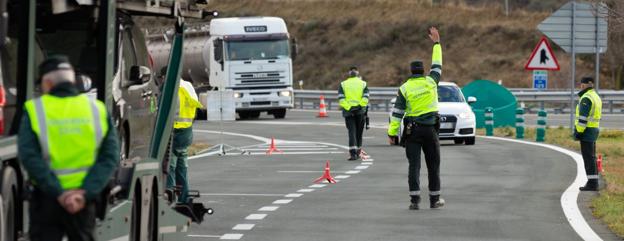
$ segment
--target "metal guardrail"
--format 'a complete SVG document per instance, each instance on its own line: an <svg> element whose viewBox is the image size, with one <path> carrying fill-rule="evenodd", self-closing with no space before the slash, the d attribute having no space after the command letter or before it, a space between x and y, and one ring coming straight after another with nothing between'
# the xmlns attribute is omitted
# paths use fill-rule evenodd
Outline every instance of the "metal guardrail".
<svg viewBox="0 0 624 241"><path fill-rule="evenodd" d="M569 103L570 91L528 91L524 89L511 89L512 93L519 102L532 103L537 103L541 108L548 104L555 104L559 106L552 108L546 108L552 113L565 113L570 111ZM314 109L318 108L319 98L322 94L325 98L327 108L337 110L339 107L337 103L338 99L338 94L336 90L294 90L295 103L295 107L301 109ZM388 111L392 108L391 104L391 100L396 97L398 88L394 87L369 87L370 97L370 106L373 111ZM605 113L620 113L624 114L624 91L606 90L601 90L599 93L603 101L603 108ZM532 112L532 108L529 108L529 112ZM574 96L577 100L579 96Z"/></svg>

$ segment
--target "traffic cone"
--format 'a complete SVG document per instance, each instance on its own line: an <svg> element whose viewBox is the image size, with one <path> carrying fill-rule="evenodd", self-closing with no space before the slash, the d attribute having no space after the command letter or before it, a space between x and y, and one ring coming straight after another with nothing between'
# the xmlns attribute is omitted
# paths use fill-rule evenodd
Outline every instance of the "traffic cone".
<svg viewBox="0 0 624 241"><path fill-rule="evenodd" d="M276 148L274 137L272 137L271 142L269 148L266 152L267 155L272 155L274 151L275 152L283 153L284 152Z"/></svg>
<svg viewBox="0 0 624 241"><path fill-rule="evenodd" d="M603 161L602 154L600 154L598 155L597 164L597 168L599 173L602 173L604 171L603 168Z"/></svg>
<svg viewBox="0 0 624 241"><path fill-rule="evenodd" d="M319 107L320 109L319 113L317 117L321 118L328 117L327 111L325 103L325 98L322 94L320 97L320 103Z"/></svg>
<svg viewBox="0 0 624 241"><path fill-rule="evenodd" d="M324 170L324 174L319 178L314 181L314 183L319 183L323 181L327 181L329 183L336 183L335 179L331 176L330 171L330 162L328 161L326 161L325 169Z"/></svg>

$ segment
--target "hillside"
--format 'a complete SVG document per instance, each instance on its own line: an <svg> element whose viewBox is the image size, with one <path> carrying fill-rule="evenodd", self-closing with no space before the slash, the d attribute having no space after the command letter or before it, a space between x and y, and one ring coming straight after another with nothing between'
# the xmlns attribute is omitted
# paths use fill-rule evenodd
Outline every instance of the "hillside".
<svg viewBox="0 0 624 241"><path fill-rule="evenodd" d="M444 80L455 81L462 85L475 79L503 80L504 85L511 87L529 87L531 83L531 73L524 70L524 66L533 48L541 36L535 27L551 13L516 10L507 18L498 7L483 7L461 4L447 4L432 6L425 1L393 0L243 0L212 0L209 8L220 10L223 16L278 16L285 19L293 36L297 38L301 52L295 63L295 80L305 80L304 89L333 89L343 78L349 65L359 66L364 77L371 86L397 86L409 75L408 63L416 58L430 62L431 42L427 39L426 30L429 26L440 26L444 51ZM562 68L560 72L550 72L550 88L569 88L570 57L556 46L555 51ZM584 56L577 61L577 76L593 75L593 56ZM609 87L605 80L602 86Z"/></svg>

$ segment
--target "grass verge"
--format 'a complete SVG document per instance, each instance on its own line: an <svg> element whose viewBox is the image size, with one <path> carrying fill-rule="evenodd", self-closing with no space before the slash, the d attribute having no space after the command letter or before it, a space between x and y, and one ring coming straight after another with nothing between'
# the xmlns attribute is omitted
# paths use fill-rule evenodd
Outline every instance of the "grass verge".
<svg viewBox="0 0 624 241"><path fill-rule="evenodd" d="M609 228L619 236L624 238L624 131L616 130L601 130L600 137L597 143L597 154L603 154L603 177L607 184L605 189L601 190L599 196L592 200L592 207L593 215L601 219L607 224ZM559 128L547 128L546 134L545 143L556 145L576 151L580 153L580 144L572 139L570 129L561 127ZM500 137L515 138L515 128L506 127L495 129L494 135ZM536 136L536 128L528 128L525 132L525 140L535 140ZM485 130L480 128L476 133L484 136Z"/></svg>

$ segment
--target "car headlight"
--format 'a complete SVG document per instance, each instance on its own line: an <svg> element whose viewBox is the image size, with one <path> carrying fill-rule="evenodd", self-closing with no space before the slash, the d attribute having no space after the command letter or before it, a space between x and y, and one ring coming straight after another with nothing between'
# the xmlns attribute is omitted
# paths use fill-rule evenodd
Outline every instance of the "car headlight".
<svg viewBox="0 0 624 241"><path fill-rule="evenodd" d="M284 91L280 91L279 93L279 96L288 97L290 97L292 94L292 92L288 90Z"/></svg>
<svg viewBox="0 0 624 241"><path fill-rule="evenodd" d="M242 98L243 97L243 93L235 92L234 94L234 98Z"/></svg>
<svg viewBox="0 0 624 241"><path fill-rule="evenodd" d="M460 113L459 116L459 118L464 119L472 119L474 118L474 114L470 112L463 112L465 113Z"/></svg>

